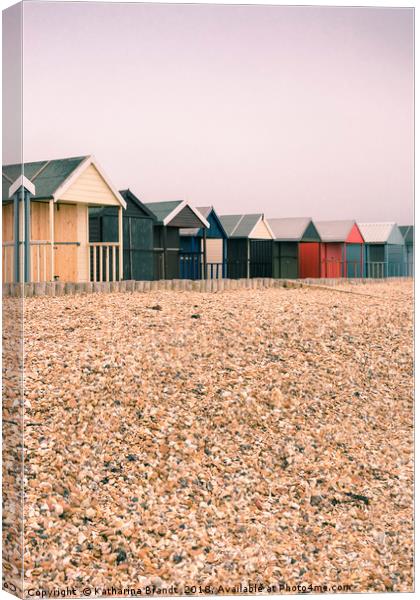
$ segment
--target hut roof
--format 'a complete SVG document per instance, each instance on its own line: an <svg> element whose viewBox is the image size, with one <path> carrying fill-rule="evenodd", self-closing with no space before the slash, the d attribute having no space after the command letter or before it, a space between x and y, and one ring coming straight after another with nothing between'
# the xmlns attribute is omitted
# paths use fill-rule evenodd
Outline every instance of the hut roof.
<svg viewBox="0 0 420 600"><path fill-rule="evenodd" d="M369 223L363 222L365 223L358 223L359 228L366 243L375 243L384 244L384 243L400 245L404 245L404 239L398 227L395 222L377 222Z"/></svg>
<svg viewBox="0 0 420 600"><path fill-rule="evenodd" d="M279 241L301 241L308 229L313 223L311 218L303 217L297 218L279 218L269 219L268 221L275 239Z"/></svg>
<svg viewBox="0 0 420 600"><path fill-rule="evenodd" d="M93 164L114 194L118 201L125 207L125 201L119 193L112 185L92 155L31 162L3 165L2 170L2 198L4 202L9 200L9 188L19 177L22 174L35 185L35 195L32 197L36 200L57 200L62 193L67 189L84 169Z"/></svg>
<svg viewBox="0 0 420 600"><path fill-rule="evenodd" d="M275 237L274 236L268 223L264 218L264 214L261 213L257 214L231 215L221 215L220 218L221 223L229 238L248 238L252 237L252 234L257 225L263 220L272 238Z"/></svg>
<svg viewBox="0 0 420 600"><path fill-rule="evenodd" d="M159 223L163 225L170 225L178 227L187 227L191 225L198 228L204 227L208 228L209 224L203 215L195 208L190 205L184 200L177 200L175 201L170 201L146 203L146 207L155 215Z"/></svg>
<svg viewBox="0 0 420 600"><path fill-rule="evenodd" d="M404 239L406 245L408 245L413 244L414 240L414 227L413 225L410 225L406 226L399 226L399 229Z"/></svg>
<svg viewBox="0 0 420 600"><path fill-rule="evenodd" d="M320 235L322 242L346 242L351 234L354 227L357 226L355 220L338 220L334 221L316 221L315 225Z"/></svg>
<svg viewBox="0 0 420 600"><path fill-rule="evenodd" d="M217 223L219 227L225 235L227 235L219 217L215 211L213 206L209 206L205 207L197 207L197 211L201 213L203 217L208 221L211 214L212 214ZM197 236L200 234L201 228L184 228L180 230L180 236Z"/></svg>
<svg viewBox="0 0 420 600"><path fill-rule="evenodd" d="M119 192L126 201L130 201L146 214L156 220L156 216L147 206L147 205L142 202L130 189L126 189Z"/></svg>

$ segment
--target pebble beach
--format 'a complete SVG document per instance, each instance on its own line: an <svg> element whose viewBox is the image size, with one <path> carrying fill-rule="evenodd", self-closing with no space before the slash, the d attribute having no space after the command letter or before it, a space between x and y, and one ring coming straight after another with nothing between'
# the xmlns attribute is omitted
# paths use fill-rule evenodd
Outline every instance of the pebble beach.
<svg viewBox="0 0 420 600"><path fill-rule="evenodd" d="M161 291L30 298L25 301L25 575L27 588L140 587L200 586L216 594L220 586L277 585L347 586L352 592L413 591L413 290L411 281L392 281L359 286L346 284L331 289L248 289L216 293Z"/></svg>

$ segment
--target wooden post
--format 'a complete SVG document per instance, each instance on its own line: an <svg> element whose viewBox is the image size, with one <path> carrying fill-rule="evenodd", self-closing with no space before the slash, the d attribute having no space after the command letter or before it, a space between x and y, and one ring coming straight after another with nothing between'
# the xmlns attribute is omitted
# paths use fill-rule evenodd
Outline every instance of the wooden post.
<svg viewBox="0 0 420 600"><path fill-rule="evenodd" d="M247 238L247 267L246 276L249 280L250 276L250 240L251 239Z"/></svg>
<svg viewBox="0 0 420 600"><path fill-rule="evenodd" d="M93 258L93 282L96 282L97 280L97 255L98 247L96 246L92 246Z"/></svg>
<svg viewBox="0 0 420 600"><path fill-rule="evenodd" d="M207 279L207 247L206 249L207 242L207 238L206 229L204 226L203 231L203 268L202 277L203 279Z"/></svg>
<svg viewBox="0 0 420 600"><path fill-rule="evenodd" d="M167 279L167 230L166 226L163 226L163 279Z"/></svg>
<svg viewBox="0 0 420 600"><path fill-rule="evenodd" d="M110 281L109 274L109 257L110 259L109 252L110 246L105 246L106 264L106 282L108 282Z"/></svg>
<svg viewBox="0 0 420 600"><path fill-rule="evenodd" d="M119 280L123 280L123 213L123 209L120 205L118 215L118 230L119 252Z"/></svg>
<svg viewBox="0 0 420 600"><path fill-rule="evenodd" d="M112 281L116 281L116 247L114 246L112 246Z"/></svg>
<svg viewBox="0 0 420 600"><path fill-rule="evenodd" d="M103 281L103 247L101 244L99 247L99 282L102 283Z"/></svg>
<svg viewBox="0 0 420 600"><path fill-rule="evenodd" d="M51 272L50 276L50 280L54 282L54 272L55 268L54 259L54 201L53 199L49 201L49 226L50 248L51 252L50 259L50 268ZM46 272L45 275L46 277Z"/></svg>
<svg viewBox="0 0 420 600"><path fill-rule="evenodd" d="M17 284L20 280L20 226L19 195L19 191L17 191L14 196L14 276L13 281Z"/></svg>

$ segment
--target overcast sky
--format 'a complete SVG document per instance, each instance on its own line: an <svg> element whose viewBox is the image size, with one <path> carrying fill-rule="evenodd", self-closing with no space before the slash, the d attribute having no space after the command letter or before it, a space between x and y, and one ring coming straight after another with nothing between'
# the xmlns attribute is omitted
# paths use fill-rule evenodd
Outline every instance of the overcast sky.
<svg viewBox="0 0 420 600"><path fill-rule="evenodd" d="M264 212L268 217L309 216L320 219L396 220L402 224L413 220L413 10L407 9L247 6L105 4L37 2L24 3L24 159L35 160L89 154L94 154L118 189L130 187L144 202L184 198L196 206L213 204L220 213ZM14 146L4 149L3 162L20 161ZM14 33L11 26L5 33L5 47L11 51Z"/></svg>

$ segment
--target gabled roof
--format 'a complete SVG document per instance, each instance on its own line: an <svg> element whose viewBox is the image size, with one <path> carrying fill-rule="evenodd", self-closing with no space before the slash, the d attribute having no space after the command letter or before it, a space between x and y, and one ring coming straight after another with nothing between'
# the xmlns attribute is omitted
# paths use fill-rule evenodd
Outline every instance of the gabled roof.
<svg viewBox="0 0 420 600"><path fill-rule="evenodd" d="M36 192L33 198L37 200L52 200L57 201L74 182L81 173L90 165L94 166L113 193L121 205L125 208L125 201L112 184L92 155L75 157L14 164L10 165L4 165L2 172L2 184L3 202L9 199L8 191L11 184L22 174L35 185Z"/></svg>
<svg viewBox="0 0 420 600"><path fill-rule="evenodd" d="M322 242L347 242L352 231L356 224L355 220L338 220L336 221L315 221L315 225L320 235Z"/></svg>
<svg viewBox="0 0 420 600"><path fill-rule="evenodd" d="M208 221L211 214L213 217L224 234L227 235L220 219L213 207L214 206L208 206L206 207L197 207L197 211L200 212L203 217ZM201 228L184 228L179 231L181 236L197 236L201 233Z"/></svg>
<svg viewBox="0 0 420 600"><path fill-rule="evenodd" d="M263 220L272 238L275 238L268 223L264 218L264 214L260 213L258 214L230 215L221 215L220 218L221 223L229 238L251 238L254 230L261 221Z"/></svg>
<svg viewBox="0 0 420 600"><path fill-rule="evenodd" d="M366 243L378 243L382 244L386 243L400 245L404 245L404 240L400 231L396 223L394 222L379 222L369 223L365 222L363 223L358 223L359 228Z"/></svg>
<svg viewBox="0 0 420 600"><path fill-rule="evenodd" d="M123 198L127 201L131 201L132 202L145 213L149 216L156 220L156 217L154 213L148 208L146 204L144 204L129 188L125 190L120 190L120 193Z"/></svg>
<svg viewBox="0 0 420 600"><path fill-rule="evenodd" d="M267 219L273 233L275 239L279 241L301 241L310 225L313 224L312 219L307 217L301 217L297 218L279 218Z"/></svg>
<svg viewBox="0 0 420 600"><path fill-rule="evenodd" d="M414 227L413 225L409 225L407 226L399 226L399 229L404 239L406 245L409 245L414 243Z"/></svg>
<svg viewBox="0 0 420 600"><path fill-rule="evenodd" d="M3 202L9 198L8 192L10 185L23 173L36 187L35 199L53 199L53 194L81 163L89 157L86 156L76 157L43 161L20 163L8 165L3 165L2 176L2 194Z"/></svg>
<svg viewBox="0 0 420 600"><path fill-rule="evenodd" d="M150 203L146 203L147 208L149 208L156 217L158 222L164 225L169 225L173 219L185 209L191 211L202 225L207 228L209 227L209 223L198 210L187 203L187 201L178 200L176 201L156 202Z"/></svg>

